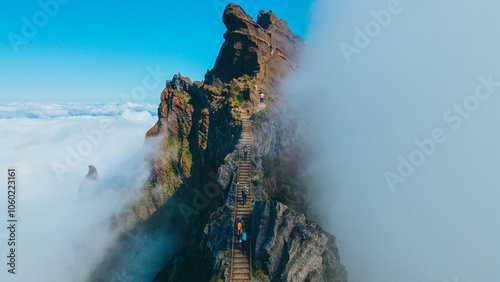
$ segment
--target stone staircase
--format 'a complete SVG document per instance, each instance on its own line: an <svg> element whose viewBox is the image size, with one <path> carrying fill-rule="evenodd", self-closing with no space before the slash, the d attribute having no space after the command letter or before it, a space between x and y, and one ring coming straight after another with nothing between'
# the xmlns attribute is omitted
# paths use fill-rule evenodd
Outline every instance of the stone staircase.
<svg viewBox="0 0 500 282"><path fill-rule="evenodd" d="M250 220L254 202L249 181L250 180L251 166L250 156L253 148L252 143L252 133L250 115L246 114L242 114L241 118L242 122L242 133L239 148L240 159L237 174L237 182L239 183L236 188L236 209L235 216L233 220L233 226L237 225L235 220L241 217L248 237L246 255L243 254L242 243L240 243L236 234L236 227L234 227L233 238L232 258L231 281L244 281L248 282L251 281L251 259ZM242 196L242 190L243 186L247 186L247 200L246 205L243 205ZM245 162L244 158L243 147L245 144L249 147L247 159Z"/></svg>

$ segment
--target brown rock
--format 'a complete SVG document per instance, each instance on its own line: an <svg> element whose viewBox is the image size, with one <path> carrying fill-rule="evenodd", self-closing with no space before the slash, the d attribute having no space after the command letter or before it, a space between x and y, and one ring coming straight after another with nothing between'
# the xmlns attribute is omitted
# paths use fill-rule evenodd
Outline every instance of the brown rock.
<svg viewBox="0 0 500 282"><path fill-rule="evenodd" d="M286 21L277 18L273 12L260 11L257 23L237 5L232 3L226 7L223 17L223 21L228 30L224 35L225 41L217 58L214 68L205 74L205 83L216 87L222 88L233 80L247 75L256 80L256 87L251 90L250 97L252 101L258 101L258 94L262 91L272 95L280 92L280 83L290 72L297 68L299 54L304 44L302 38L294 34L288 27ZM270 51L273 45L273 52Z"/></svg>

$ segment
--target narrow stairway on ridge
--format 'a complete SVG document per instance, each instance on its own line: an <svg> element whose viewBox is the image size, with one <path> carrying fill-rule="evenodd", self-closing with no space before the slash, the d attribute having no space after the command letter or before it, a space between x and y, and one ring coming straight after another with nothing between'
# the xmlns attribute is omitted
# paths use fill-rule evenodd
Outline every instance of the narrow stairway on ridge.
<svg viewBox="0 0 500 282"><path fill-rule="evenodd" d="M241 115L242 125L242 132L239 149L240 159L237 174L236 196L235 207L235 215L233 219L233 224L235 232L233 232L231 281L251 281L251 246L250 221L254 202L249 184L251 169L251 161L250 155L253 148L252 141L252 127L249 114L244 113ZM245 253L243 251L243 246L238 237L237 233L236 222L238 218L241 218L245 230L248 236ZM244 186L246 186L247 200L245 205L243 205L242 190ZM248 146L247 158L245 161L243 148L244 144Z"/></svg>

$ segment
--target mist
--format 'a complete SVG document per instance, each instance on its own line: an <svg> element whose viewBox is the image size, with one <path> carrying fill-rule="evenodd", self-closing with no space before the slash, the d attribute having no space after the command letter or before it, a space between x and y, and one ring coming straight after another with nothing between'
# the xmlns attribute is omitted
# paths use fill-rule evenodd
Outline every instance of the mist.
<svg viewBox="0 0 500 282"><path fill-rule="evenodd" d="M17 168L17 209L16 276L8 273L5 264L0 276L1 281L85 281L120 234L119 216L130 209L131 204L142 196L141 188L149 176L149 153L155 149L153 141L149 147L144 144L145 133L158 119L152 115L157 108L153 106L128 103L119 105L42 103L29 105L17 103L1 104L0 133L0 163L4 171L0 179L3 184L7 182L7 167ZM126 279L151 279L163 265L164 256L168 249L168 240L149 234L137 236L134 240L142 243L140 250L129 249L124 254L124 264L115 277ZM86 185L79 191L90 164L97 168L99 179L91 185ZM7 255L7 235L3 230L0 234L2 255ZM7 222L6 192L0 204L3 222Z"/></svg>
<svg viewBox="0 0 500 282"><path fill-rule="evenodd" d="M314 218L336 237L342 262L348 271L350 281L498 281L500 277L500 219L500 191L499 187L500 155L500 53L497 48L500 44L500 3L496 1L324 1L315 3L314 18L300 71L287 82L289 100L298 107L308 129L306 136L314 154L307 169L315 176Z"/></svg>

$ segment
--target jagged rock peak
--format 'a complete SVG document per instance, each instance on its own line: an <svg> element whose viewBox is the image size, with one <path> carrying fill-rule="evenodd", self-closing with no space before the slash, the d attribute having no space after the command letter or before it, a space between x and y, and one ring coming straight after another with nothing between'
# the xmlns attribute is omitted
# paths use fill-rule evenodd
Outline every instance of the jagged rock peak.
<svg viewBox="0 0 500 282"><path fill-rule="evenodd" d="M175 75L174 76L171 81L171 87L176 90L178 91L182 90L187 92L190 96L196 99L200 102L204 102L206 99L205 95L202 92L197 84L192 82L188 77L183 77L180 73ZM167 93L168 95L168 90Z"/></svg>
<svg viewBox="0 0 500 282"><path fill-rule="evenodd" d="M244 26L245 22L252 23L253 23L253 18L248 15L247 15L241 7L236 4L232 3L231 3L226 6L223 16L223 23L225 24L229 31L235 30L240 28Z"/></svg>
<svg viewBox="0 0 500 282"><path fill-rule="evenodd" d="M86 176L86 179L97 180L98 178L98 174L96 169L95 166L91 165L89 165L89 170Z"/></svg>
<svg viewBox="0 0 500 282"><path fill-rule="evenodd" d="M267 12L267 13L263 10L262 9L259 13L257 20L257 24L259 24L262 28L267 29L272 25L276 23L279 20L275 14L271 11Z"/></svg>
<svg viewBox="0 0 500 282"><path fill-rule="evenodd" d="M178 91L183 90L191 94L196 94L196 96L200 96L199 90L197 85L192 82L188 77L183 77L180 73L175 75L174 76L171 82L172 88ZM202 97L197 97L200 98Z"/></svg>
<svg viewBox="0 0 500 282"><path fill-rule="evenodd" d="M262 91L268 93L280 93L280 83L289 73L298 67L298 56L303 46L303 40L289 29L286 21L279 19L272 11L266 12L262 10L258 16L257 24L239 5L231 3L226 7L222 20L228 29L224 35L225 40L212 70L209 70L205 76L205 84L221 88L230 83L233 79L237 79L247 75L253 79L258 84L260 89L251 89L250 96L252 100Z"/></svg>
<svg viewBox="0 0 500 282"><path fill-rule="evenodd" d="M171 81L173 88L177 90L181 90L181 89L185 90L193 85L192 81L187 77L182 76L180 73L179 74L175 74Z"/></svg>

